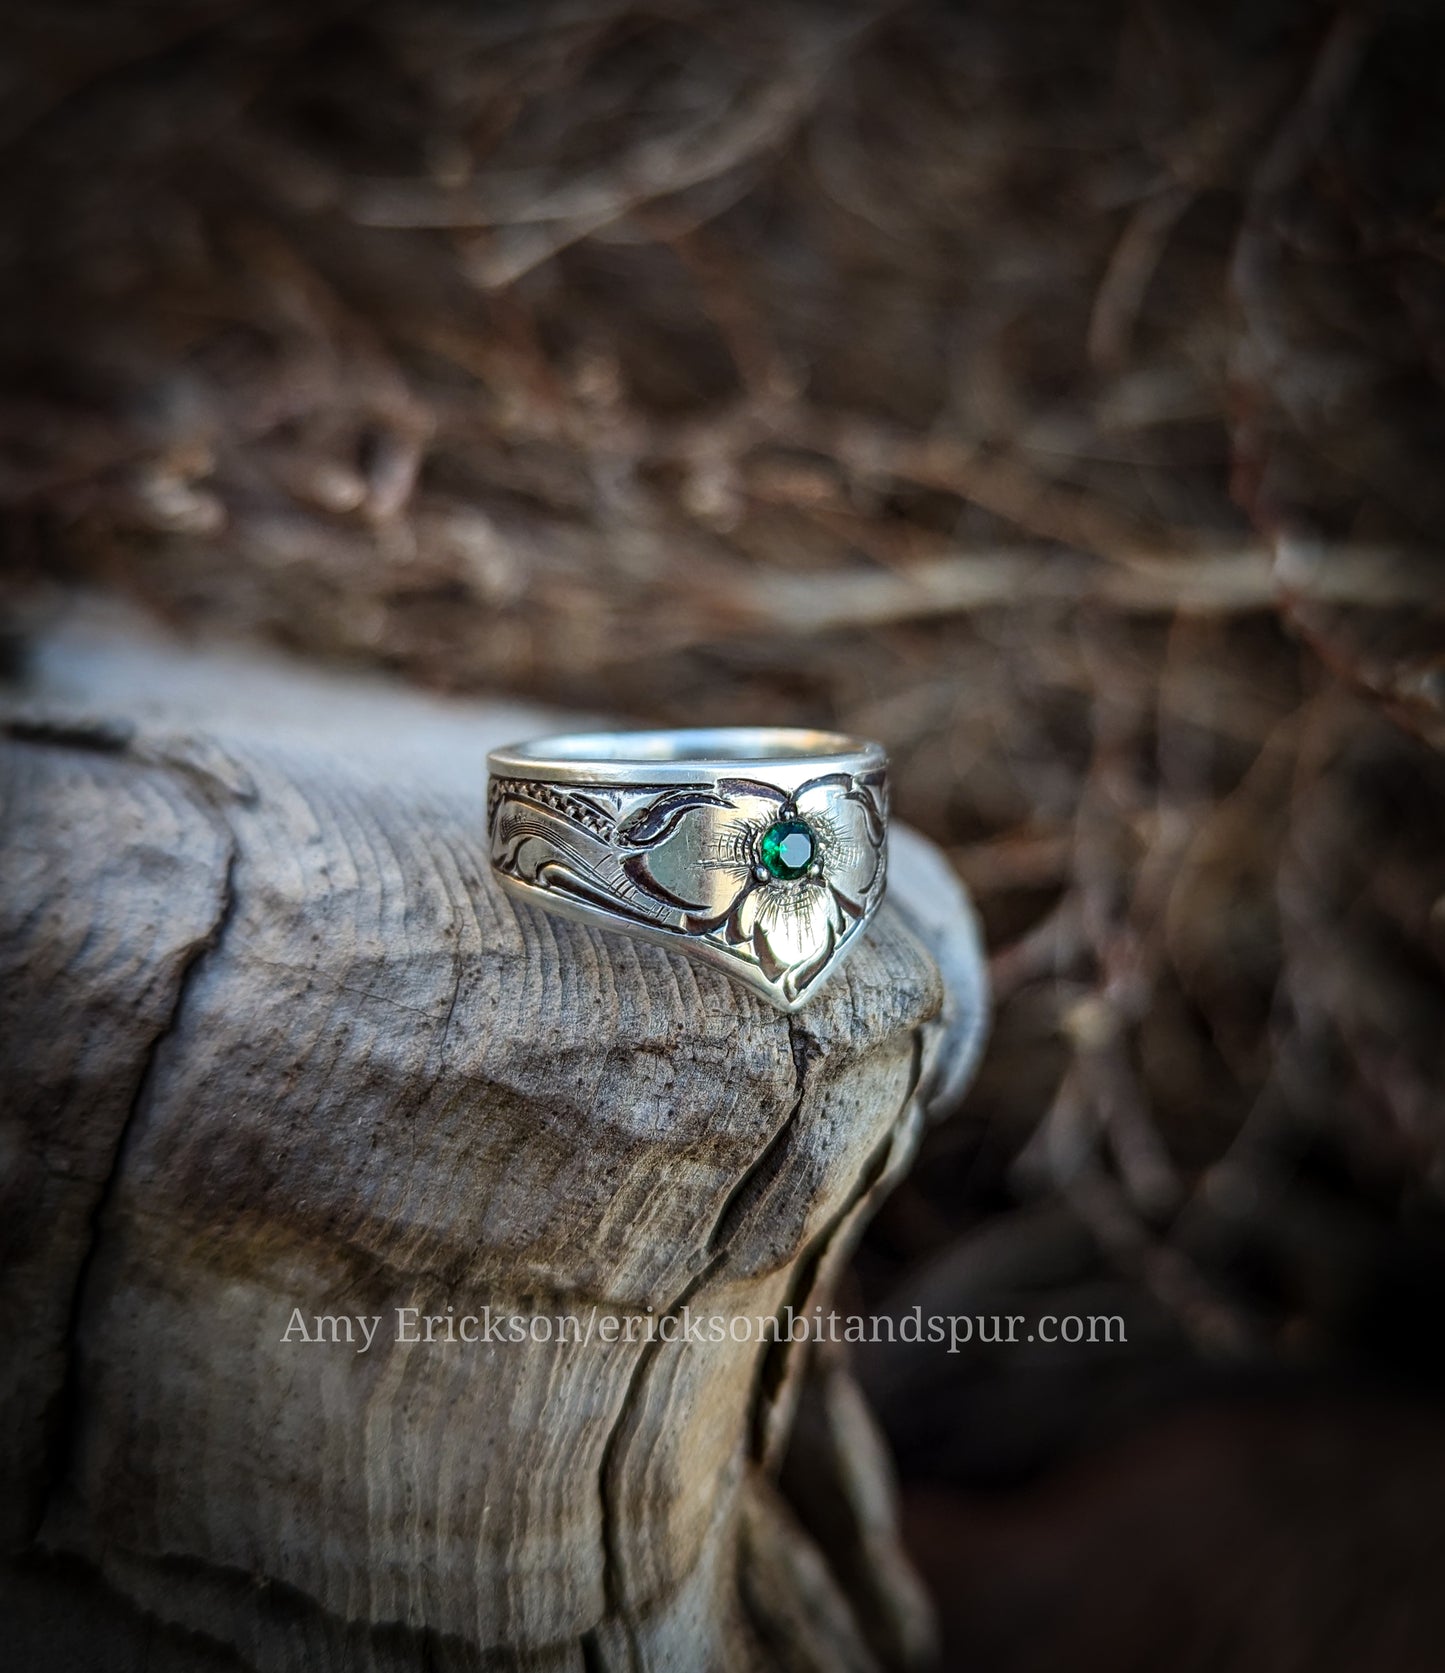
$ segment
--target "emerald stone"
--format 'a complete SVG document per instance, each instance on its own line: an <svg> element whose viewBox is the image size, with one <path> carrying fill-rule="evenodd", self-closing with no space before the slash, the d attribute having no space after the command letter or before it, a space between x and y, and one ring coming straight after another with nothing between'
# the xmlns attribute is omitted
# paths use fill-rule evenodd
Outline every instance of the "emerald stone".
<svg viewBox="0 0 1445 1673"><path fill-rule="evenodd" d="M800 819L786 819L775 822L763 834L760 846L761 864L773 878L784 881L793 881L806 875L815 862L817 850L816 840L810 827Z"/></svg>

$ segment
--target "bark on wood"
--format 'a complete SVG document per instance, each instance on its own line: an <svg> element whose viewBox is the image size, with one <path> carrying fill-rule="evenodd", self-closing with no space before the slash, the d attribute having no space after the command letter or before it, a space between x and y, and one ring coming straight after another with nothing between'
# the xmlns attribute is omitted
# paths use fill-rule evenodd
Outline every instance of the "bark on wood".
<svg viewBox="0 0 1445 1673"><path fill-rule="evenodd" d="M826 1298L862 1220L911 1157L945 1037L939 969L893 905L838 976L803 1013L787 1019L723 976L652 947L541 916L500 896L484 864L482 754L496 734L483 712L317 685L278 720L277 686L240 667L218 683L226 718L151 719L114 683L76 713L48 705L12 718L4 758L4 1038L8 1080L4 1409L8 1617L30 1660L60 1666L606 1669L903 1666L923 1653L927 1621L893 1543L886 1490L839 1367L785 1344L543 1343L409 1346L394 1339L395 1310L648 1319L682 1312L758 1320ZM814 1541L775 1483L806 1377L819 1381L809 1467L835 1473L814 1504L850 1507L870 1585ZM369 1351L282 1340L295 1309L384 1320ZM954 1030L979 1016L977 986L949 998Z"/></svg>

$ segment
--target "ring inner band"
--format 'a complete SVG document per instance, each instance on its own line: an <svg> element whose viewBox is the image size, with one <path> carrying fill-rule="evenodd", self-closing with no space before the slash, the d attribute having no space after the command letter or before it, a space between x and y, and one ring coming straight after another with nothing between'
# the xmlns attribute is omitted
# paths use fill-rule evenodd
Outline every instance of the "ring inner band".
<svg viewBox="0 0 1445 1673"><path fill-rule="evenodd" d="M767 764L792 776L801 769L809 774L836 770L858 772L885 768L887 756L879 745L831 731L798 728L732 727L557 734L491 752L488 764L494 774L582 783L590 779L675 779L699 771L709 775Z"/></svg>
<svg viewBox="0 0 1445 1673"><path fill-rule="evenodd" d="M612 763L693 762L703 763L811 760L823 756L856 755L869 747L841 733L799 728L732 727L560 734L514 746L503 753L534 761L560 764L583 761Z"/></svg>

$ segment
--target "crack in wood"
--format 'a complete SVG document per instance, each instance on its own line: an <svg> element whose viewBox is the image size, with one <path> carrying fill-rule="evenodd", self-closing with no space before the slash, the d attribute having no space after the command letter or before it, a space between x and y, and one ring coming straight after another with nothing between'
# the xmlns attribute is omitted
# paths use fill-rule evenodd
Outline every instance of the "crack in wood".
<svg viewBox="0 0 1445 1673"><path fill-rule="evenodd" d="M238 839L207 796L195 800L225 844L225 856L214 919L208 928L182 951L170 1013L148 1045L126 1113L116 1134L107 1171L91 1209L85 1248L78 1265L62 1342L65 1372L46 1422L47 1452L43 1485L28 1538L37 1538L55 1498L71 1473L81 1425L79 1390L79 1338L87 1291L99 1252L104 1222L153 1084L161 1051L178 1029L192 984L208 956L220 946L234 914L237 898L235 877L239 851ZM176 763L176 776L189 777L182 764Z"/></svg>

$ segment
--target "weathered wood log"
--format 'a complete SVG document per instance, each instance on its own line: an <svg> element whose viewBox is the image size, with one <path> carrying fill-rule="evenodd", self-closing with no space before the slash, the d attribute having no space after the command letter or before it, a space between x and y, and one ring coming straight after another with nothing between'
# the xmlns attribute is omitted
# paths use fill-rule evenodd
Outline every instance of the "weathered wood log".
<svg viewBox="0 0 1445 1673"><path fill-rule="evenodd" d="M820 1503L851 1505L874 1554L866 1587L829 1562L775 1484L805 1377L847 1376L759 1326L824 1301L867 1213L909 1160L949 1042L980 1016L977 966L955 952L948 1015L937 966L895 902L816 1001L789 1019L722 975L651 946L544 917L501 896L485 866L482 756L513 717L220 661L143 666L166 712L149 716L121 656L81 658L79 704L46 696L11 715L4 758L5 1341L6 1619L31 1666L298 1668L870 1668L916 1663L928 1631L889 1531L885 1477L848 1437L860 1413L819 1382L825 1459L857 1454ZM717 1318L725 1340L661 1341L658 1322ZM445 1340L469 1316L479 1341Z"/></svg>

